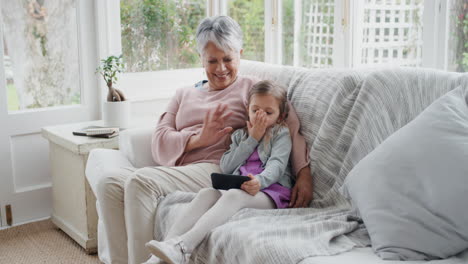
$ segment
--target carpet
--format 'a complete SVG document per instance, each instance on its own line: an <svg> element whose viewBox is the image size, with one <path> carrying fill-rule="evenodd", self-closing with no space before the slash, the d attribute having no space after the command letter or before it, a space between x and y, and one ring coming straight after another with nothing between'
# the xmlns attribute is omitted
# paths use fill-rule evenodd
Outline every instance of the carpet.
<svg viewBox="0 0 468 264"><path fill-rule="evenodd" d="M49 264L62 263L81 263L85 264L90 263L101 263L98 259L97 255L87 255L80 245L75 242L66 234L55 226L50 219L22 225L3 230L0 230L0 263L26 263L45 263Z"/></svg>

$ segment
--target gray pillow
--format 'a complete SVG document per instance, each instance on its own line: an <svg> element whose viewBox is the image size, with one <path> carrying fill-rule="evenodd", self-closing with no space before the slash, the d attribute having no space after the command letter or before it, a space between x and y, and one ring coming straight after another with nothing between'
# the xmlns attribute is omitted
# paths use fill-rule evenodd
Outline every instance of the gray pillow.
<svg viewBox="0 0 468 264"><path fill-rule="evenodd" d="M411 122L393 134L354 167L345 180L342 193L350 199L359 212L369 232L373 249L380 258L390 260L424 260L444 258L454 255L468 248L468 109L466 97L467 87L460 86L434 102Z"/></svg>

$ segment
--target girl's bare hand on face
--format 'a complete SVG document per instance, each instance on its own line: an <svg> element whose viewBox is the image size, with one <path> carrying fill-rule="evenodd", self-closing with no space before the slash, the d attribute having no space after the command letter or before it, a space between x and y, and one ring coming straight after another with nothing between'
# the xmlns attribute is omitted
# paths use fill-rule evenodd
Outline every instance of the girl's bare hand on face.
<svg viewBox="0 0 468 264"><path fill-rule="evenodd" d="M257 110L255 114L254 120L248 121L247 122L247 126L249 135L258 141L262 140L261 139L264 135L266 131L267 127L267 122L266 113L262 110Z"/></svg>

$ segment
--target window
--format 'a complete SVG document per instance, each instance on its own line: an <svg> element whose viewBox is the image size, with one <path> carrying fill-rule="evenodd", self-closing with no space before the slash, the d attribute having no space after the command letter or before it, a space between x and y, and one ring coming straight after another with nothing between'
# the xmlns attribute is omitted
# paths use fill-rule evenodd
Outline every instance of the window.
<svg viewBox="0 0 468 264"><path fill-rule="evenodd" d="M244 46L243 59L259 61L264 61L265 53L265 35L264 26L265 22L264 7L264 0L228 0L228 15L239 22L243 32L244 42Z"/></svg>
<svg viewBox="0 0 468 264"><path fill-rule="evenodd" d="M296 62L295 64L294 52L294 48L299 49L301 45L295 45L295 38L294 40L295 32L294 0L284 0L282 7L282 18L281 16L282 24L282 30L281 34L282 44L282 57L281 55L282 64L287 65L294 65L299 66L298 58L296 58Z"/></svg>
<svg viewBox="0 0 468 264"><path fill-rule="evenodd" d="M371 66L392 64L406 66L421 66L448 69L464 69L468 56L464 47L467 38L461 22L453 20L464 15L467 0L435 1L413 0L255 0L121 0L118 8L112 8L114 0L102 0L97 5L107 5L100 9L109 11L110 19L106 30L110 32L106 42L111 48L104 52L123 52L128 68L121 80L120 86L131 99L154 97L156 90L159 97L171 97L176 87L193 83L205 78L196 50L195 39L195 30L201 19L207 15L228 14L238 21L244 31L244 59L312 68ZM114 24L121 25L116 32L112 28ZM447 18L453 19L447 27ZM447 28L457 33L447 33ZM449 7L451 14L445 15Z"/></svg>
<svg viewBox="0 0 468 264"><path fill-rule="evenodd" d="M335 6L335 2L331 0L292 1L283 1L282 27L283 31L283 64L313 68L333 66L333 51Z"/></svg>
<svg viewBox="0 0 468 264"><path fill-rule="evenodd" d="M448 61L448 69L452 71L464 72L468 72L468 4L468 0L454 0L450 2L449 11L449 34Z"/></svg>
<svg viewBox="0 0 468 264"><path fill-rule="evenodd" d="M302 22L300 29L300 35L299 39L303 39L305 46L295 52L299 52L299 61L297 64L300 66L312 68L320 68L333 66L333 62L332 58L333 54L333 39L334 33L335 1L303 1L302 6Z"/></svg>
<svg viewBox="0 0 468 264"><path fill-rule="evenodd" d="M395 1L365 0L361 7L363 11L363 15L357 18L356 29L358 31L355 36L356 54L355 65L396 64L402 66L422 66L423 26L422 22L423 10L423 0Z"/></svg>
<svg viewBox="0 0 468 264"><path fill-rule="evenodd" d="M128 0L126 1L120 1L120 12L122 43L122 52L125 59L127 72L141 72L176 69L193 68L200 66L195 40L196 29L199 23L206 15L206 0L176 1L154 0Z"/></svg>
<svg viewBox="0 0 468 264"><path fill-rule="evenodd" d="M3 55L8 97L8 111L14 111L76 104L80 104L81 99L78 57L77 23L75 1L70 0L62 1L3 1L0 10L0 24L3 29Z"/></svg>

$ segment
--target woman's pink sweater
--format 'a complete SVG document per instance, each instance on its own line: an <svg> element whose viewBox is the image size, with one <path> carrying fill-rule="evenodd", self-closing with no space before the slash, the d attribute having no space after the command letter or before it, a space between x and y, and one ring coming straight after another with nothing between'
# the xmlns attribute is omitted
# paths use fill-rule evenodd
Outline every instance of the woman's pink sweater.
<svg viewBox="0 0 468 264"><path fill-rule="evenodd" d="M231 126L235 130L246 126L247 114L247 98L250 88L260 79L249 76L238 76L235 82L225 89L218 91L208 91L191 86L178 89L175 96L171 100L167 108L166 112L162 114L152 137L152 155L156 163L165 166L181 166L189 164L205 162L219 164L222 155L229 147L229 135L225 136L222 140L210 146L200 148L184 153L184 150L188 141L191 136L201 132L203 121L206 113L209 109L213 109L220 103L227 104L229 110L234 112L225 123L226 127ZM308 165L308 154L303 136L299 134L299 121L295 112L292 106L287 122L290 129L293 143L291 156L292 160L293 174L296 175L299 170Z"/></svg>

